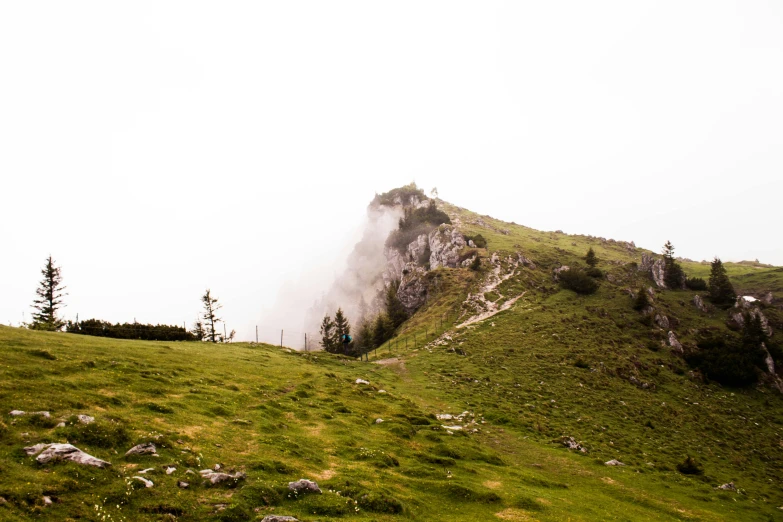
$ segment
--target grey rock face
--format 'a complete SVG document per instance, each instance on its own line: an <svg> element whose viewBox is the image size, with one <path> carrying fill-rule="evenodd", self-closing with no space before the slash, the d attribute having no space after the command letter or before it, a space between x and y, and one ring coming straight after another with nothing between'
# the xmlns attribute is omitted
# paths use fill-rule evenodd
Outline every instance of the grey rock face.
<svg viewBox="0 0 783 522"><path fill-rule="evenodd" d="M656 259L652 256L648 254L643 254L641 263L639 266L639 270L650 274L658 288L667 288L664 280L665 268L665 264L663 259Z"/></svg>
<svg viewBox="0 0 783 522"><path fill-rule="evenodd" d="M734 307L729 311L730 320L736 324L741 329L745 324L745 313L749 314L751 318L755 319L757 316L759 319L763 330L767 336L772 336L773 331L769 324L769 321L759 308L746 301L742 297L738 297Z"/></svg>
<svg viewBox="0 0 783 522"><path fill-rule="evenodd" d="M666 316L662 314L656 314L654 318L655 323L661 328L667 330L668 330L670 325L667 316Z"/></svg>
<svg viewBox="0 0 783 522"><path fill-rule="evenodd" d="M156 454L156 447L154 443L146 443L135 446L126 452L125 456L140 455L149 455Z"/></svg>
<svg viewBox="0 0 783 522"><path fill-rule="evenodd" d="M288 487L291 490L297 493L322 493L316 482L305 479L301 479L294 482L289 482Z"/></svg>
<svg viewBox="0 0 783 522"><path fill-rule="evenodd" d="M459 263L460 251L467 245L463 236L453 225L440 225L437 229L430 233L429 237L430 257L430 269L433 270L440 267L447 267L456 268Z"/></svg>
<svg viewBox="0 0 783 522"><path fill-rule="evenodd" d="M43 464L53 461L59 461L66 460L74 462L78 464L93 466L103 468L111 466L111 463L101 460L86 453L70 444L38 444L23 449L30 456L37 454L36 461Z"/></svg>
<svg viewBox="0 0 783 522"><path fill-rule="evenodd" d="M426 302L428 291L428 287L425 279L426 271L414 263L408 263L405 266L400 284L397 290L397 296L401 303L408 313L413 313Z"/></svg>

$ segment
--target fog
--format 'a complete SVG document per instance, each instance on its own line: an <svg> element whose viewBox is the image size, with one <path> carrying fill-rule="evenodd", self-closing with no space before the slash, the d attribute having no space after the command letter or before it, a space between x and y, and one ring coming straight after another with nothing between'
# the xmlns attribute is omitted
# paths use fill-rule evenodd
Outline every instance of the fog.
<svg viewBox="0 0 783 522"><path fill-rule="evenodd" d="M775 233L781 221L779 199L783 189L783 67L783 4L776 2L393 2L173 2L1 2L0 11L0 323L17 325L28 319L44 260L50 253L62 268L68 291L64 318L192 325L207 287L219 298L228 331L235 329L239 340L279 339L279 329L291 331L284 344L303 346L307 312L319 299L324 311L351 304L331 282L345 275L354 246L364 237L372 195L415 181L427 193L436 186L442 199L477 212L535 228L626 240L656 251L670 239L680 255L693 259L754 260L783 266L783 245ZM349 294L357 289L356 269L344 276Z"/></svg>

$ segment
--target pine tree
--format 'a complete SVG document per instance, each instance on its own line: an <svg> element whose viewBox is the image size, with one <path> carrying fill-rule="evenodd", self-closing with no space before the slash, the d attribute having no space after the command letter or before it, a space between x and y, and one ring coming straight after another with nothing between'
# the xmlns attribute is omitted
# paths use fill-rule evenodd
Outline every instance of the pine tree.
<svg viewBox="0 0 783 522"><path fill-rule="evenodd" d="M391 322L386 314L380 313L374 322L372 329L373 344L375 348L379 348L385 341L391 338L394 328Z"/></svg>
<svg viewBox="0 0 783 522"><path fill-rule="evenodd" d="M204 341L207 335L205 330L204 325L200 317L197 317L196 321L193 328L191 332L198 341Z"/></svg>
<svg viewBox="0 0 783 522"><path fill-rule="evenodd" d="M334 323L328 314L323 317L320 329L321 339L321 345L325 351L332 353L334 349Z"/></svg>
<svg viewBox="0 0 783 522"><path fill-rule="evenodd" d="M392 281L392 282L387 289L385 297L385 304L387 315L394 328L396 328L408 319L408 315L397 294L398 281Z"/></svg>
<svg viewBox="0 0 783 522"><path fill-rule="evenodd" d="M679 264L674 257L674 247L669 240L667 241L663 248L664 266L664 282L669 289L682 289L685 278L684 272Z"/></svg>
<svg viewBox="0 0 783 522"><path fill-rule="evenodd" d="M202 318L205 324L205 338L211 342L216 343L223 340L221 335L217 332L216 327L217 324L223 320L216 315L218 310L222 308L222 305L218 304L218 299L211 296L210 289L207 289L201 299L204 309L202 313Z"/></svg>
<svg viewBox="0 0 783 522"><path fill-rule="evenodd" d="M47 259L44 267L41 271L43 277L36 292L38 299L35 299L32 307L37 311L32 314L33 320L29 328L38 330L59 331L65 324L63 320L57 316L57 311L63 306L62 297L68 294L63 293L65 288L62 284L62 277L60 267L56 267L51 255Z"/></svg>
<svg viewBox="0 0 783 522"><path fill-rule="evenodd" d="M598 264L599 260L596 255L591 246L584 258L587 265L591 267L591 268L596 266Z"/></svg>
<svg viewBox="0 0 783 522"><path fill-rule="evenodd" d="M642 311L646 309L650 306L650 301L646 291L643 287L639 289L637 295L634 302L634 309L638 311Z"/></svg>
<svg viewBox="0 0 783 522"><path fill-rule="evenodd" d="M360 326L357 334L356 343L359 347L361 353L366 353L370 351L374 346L373 341L373 333L371 323L365 320Z"/></svg>
<svg viewBox="0 0 783 522"><path fill-rule="evenodd" d="M348 320L345 316L341 308L339 308L335 314L334 323L334 343L338 351L342 351L347 348L344 337L350 335L351 328Z"/></svg>
<svg viewBox="0 0 783 522"><path fill-rule="evenodd" d="M715 257L711 264L711 271L708 284L710 299L713 303L719 306L730 306L736 301L736 293L729 279L725 268L719 258Z"/></svg>

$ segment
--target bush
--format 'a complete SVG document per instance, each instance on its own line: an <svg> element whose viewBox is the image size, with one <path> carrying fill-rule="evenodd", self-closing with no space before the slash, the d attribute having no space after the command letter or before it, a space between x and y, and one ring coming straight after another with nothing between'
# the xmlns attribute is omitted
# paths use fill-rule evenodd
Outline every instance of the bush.
<svg viewBox="0 0 783 522"><path fill-rule="evenodd" d="M719 382L724 385L742 387L754 384L758 379L757 367L763 367L765 354L760 345L752 341L744 342L734 336L720 336L712 335L703 337L697 342L699 351L685 355L686 360L691 367L698 368L706 378Z"/></svg>
<svg viewBox="0 0 783 522"><path fill-rule="evenodd" d="M687 278L685 283L687 288L691 290L698 291L703 291L707 290L707 283L704 279L700 278Z"/></svg>
<svg viewBox="0 0 783 522"><path fill-rule="evenodd" d="M477 248L486 248L487 244L487 240L480 234L476 234L475 236L471 236L465 235L464 238L467 243L472 240Z"/></svg>
<svg viewBox="0 0 783 522"><path fill-rule="evenodd" d="M82 424L73 416L69 421L68 425L59 431L69 442L83 444L90 447L107 448L114 448L121 447L130 442L131 438L125 424L117 421L97 421L87 424Z"/></svg>
<svg viewBox="0 0 783 522"><path fill-rule="evenodd" d="M469 268L474 271L479 271L481 267L480 257L476 255L476 257L470 265Z"/></svg>
<svg viewBox="0 0 783 522"><path fill-rule="evenodd" d="M649 297L645 289L642 286L638 291L635 299L633 308L638 311L642 311L646 309L650 306L650 302Z"/></svg>
<svg viewBox="0 0 783 522"><path fill-rule="evenodd" d="M703 468L692 456L687 456L686 460L677 465L677 470L681 473L689 475L699 475L703 474Z"/></svg>
<svg viewBox="0 0 783 522"><path fill-rule="evenodd" d="M603 277L603 272L599 269L595 267L589 267L585 272L588 276L594 278L599 279Z"/></svg>
<svg viewBox="0 0 783 522"><path fill-rule="evenodd" d="M592 294L596 292L598 288L598 283L584 272L578 269L570 269L559 273L560 283L562 287L584 295Z"/></svg>

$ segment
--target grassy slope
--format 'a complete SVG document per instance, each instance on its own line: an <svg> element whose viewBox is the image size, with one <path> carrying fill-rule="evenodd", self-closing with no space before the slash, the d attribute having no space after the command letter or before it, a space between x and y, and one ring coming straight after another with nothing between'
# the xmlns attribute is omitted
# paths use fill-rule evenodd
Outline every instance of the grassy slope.
<svg viewBox="0 0 783 522"><path fill-rule="evenodd" d="M422 346L422 338L451 330L464 297L482 275L465 270L437 270L438 289L424 309L403 326L393 351L401 360L385 366L343 360L327 354L296 354L266 346L121 341L0 328L0 403L3 407L0 445L0 520L63 519L157 520L254 519L272 513L297 515L301 520L349 519L358 520L772 520L780 516L783 412L780 395L767 389L730 390L692 380L682 360L662 348L652 352L662 333L640 321L623 289L647 282L625 263L639 260L642 251L598 239L535 231L481 217L485 224L508 233L469 223L479 217L451 206L467 231L488 237L490 251L522 251L539 266L507 281L500 290L507 296L528 292L512 309L457 334L451 344ZM585 299L557 288L549 276L555 263L575 264L591 245L617 284L604 281L598 293ZM89 470L72 464L38 465L20 449L40 441L68 441L114 464L110 470ZM691 303L691 292L666 292L656 295L656 308L679 321L674 329L684 343L692 342L692 329L707 324L723 328L723 313L701 314ZM735 284L746 292L773 289L783 281L779 269L726 264ZM30 418L13 421L6 413L12 409L49 410L58 418L86 412L99 420L91 427L54 428ZM235 488L207 487L186 472L218 464L247 473L247 479ZM479 432L446 434L432 414L468 411L477 415ZM318 480L326 494L302 499L287 498L286 483L302 477ZM157 440L161 457L124 458L122 453L135 443ZM703 477L684 476L674 468L689 453L706 467ZM129 486L126 479L151 466L152 489ZM567 450L555 441L569 435L586 444L586 456ZM718 492L713 486L733 479L742 493ZM685 263L687 273L704 277L704 265ZM656 387L645 391L629 382L631 375ZM612 457L628 464L621 469L602 465ZM160 466L174 464L178 470L168 477ZM42 507L43 494L56 500L52 507ZM178 479L192 483L190 490L176 488ZM769 307L765 313L779 323L778 311ZM353 384L358 377L371 381L371 386ZM388 357L388 345L376 357ZM400 515L383 512L402 507Z"/></svg>

